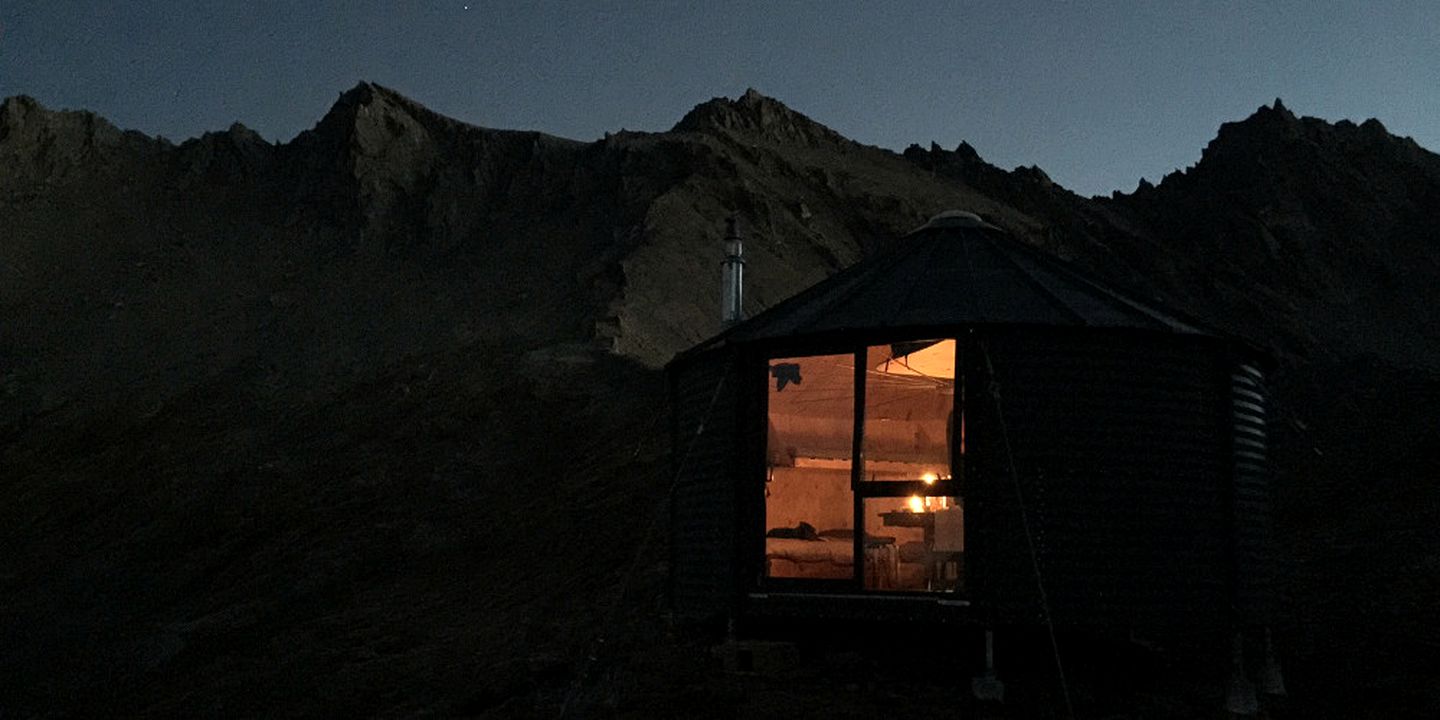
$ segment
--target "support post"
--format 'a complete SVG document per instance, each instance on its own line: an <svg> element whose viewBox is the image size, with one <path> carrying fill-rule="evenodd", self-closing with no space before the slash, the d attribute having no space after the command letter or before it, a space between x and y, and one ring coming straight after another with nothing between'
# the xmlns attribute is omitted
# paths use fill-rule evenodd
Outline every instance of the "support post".
<svg viewBox="0 0 1440 720"><path fill-rule="evenodd" d="M985 668L983 674L972 678L971 683L972 694L978 700L1000 702L1004 702L1004 684L999 680L995 671L994 660L994 634L992 629L985 629Z"/></svg>

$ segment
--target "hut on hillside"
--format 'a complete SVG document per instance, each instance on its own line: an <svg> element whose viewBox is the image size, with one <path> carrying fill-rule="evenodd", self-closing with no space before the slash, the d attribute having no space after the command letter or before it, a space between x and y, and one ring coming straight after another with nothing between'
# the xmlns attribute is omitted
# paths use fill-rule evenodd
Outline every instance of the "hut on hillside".
<svg viewBox="0 0 1440 720"><path fill-rule="evenodd" d="M965 213L952 210L845 271L679 355L668 367L674 428L671 591L674 611L683 618L877 620L998 624L1048 622L1061 627L1202 632L1260 625L1268 608L1265 356L1243 342L1113 288Z"/></svg>

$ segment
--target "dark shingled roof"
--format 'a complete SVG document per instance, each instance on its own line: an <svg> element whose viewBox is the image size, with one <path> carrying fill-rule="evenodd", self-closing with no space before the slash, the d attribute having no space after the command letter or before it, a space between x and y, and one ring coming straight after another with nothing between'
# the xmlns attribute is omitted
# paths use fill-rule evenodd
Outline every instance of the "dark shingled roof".
<svg viewBox="0 0 1440 720"><path fill-rule="evenodd" d="M1120 328L1217 336L1224 334L1104 285L1057 258L1018 241L969 213L951 211L940 215L883 251L735 326L690 351L700 351L717 345L861 330L943 326L1014 325Z"/></svg>

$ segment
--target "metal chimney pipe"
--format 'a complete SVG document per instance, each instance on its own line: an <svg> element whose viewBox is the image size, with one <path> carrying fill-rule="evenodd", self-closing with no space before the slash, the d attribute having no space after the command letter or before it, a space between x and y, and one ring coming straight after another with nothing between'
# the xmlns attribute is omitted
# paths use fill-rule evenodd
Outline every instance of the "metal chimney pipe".
<svg viewBox="0 0 1440 720"><path fill-rule="evenodd" d="M743 271L745 262L743 258L743 244L738 232L738 223L736 218L732 217L726 220L725 257L722 266L722 322L727 327L744 319L743 310Z"/></svg>

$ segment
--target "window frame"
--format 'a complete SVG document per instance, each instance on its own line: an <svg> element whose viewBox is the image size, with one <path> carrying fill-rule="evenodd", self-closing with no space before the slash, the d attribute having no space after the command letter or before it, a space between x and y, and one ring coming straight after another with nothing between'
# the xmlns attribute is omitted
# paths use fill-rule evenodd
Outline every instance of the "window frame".
<svg viewBox="0 0 1440 720"><path fill-rule="evenodd" d="M769 369L774 362L786 359L851 354L854 366L851 464L852 524L854 531L852 554L853 577L846 579L771 578L764 574L767 510L763 497L764 473L768 473L768 438L761 441L761 496L758 509L760 587L773 590L836 591L857 591L869 594L909 594L934 595L929 591L866 590L864 586L864 539L868 529L865 525L864 506L866 499L917 496L954 498L963 503L965 458L962 450L966 408L964 373L965 347L970 335L965 329L950 328L943 331L900 336L896 339L870 339L840 343L823 343L807 348L778 346L762 354L764 392L760 420L763 425L769 421ZM956 421L950 424L949 451L950 478L927 483L923 480L899 480L869 481L865 479L865 408L869 349L877 344L936 339L955 341L955 391L950 402Z"/></svg>

